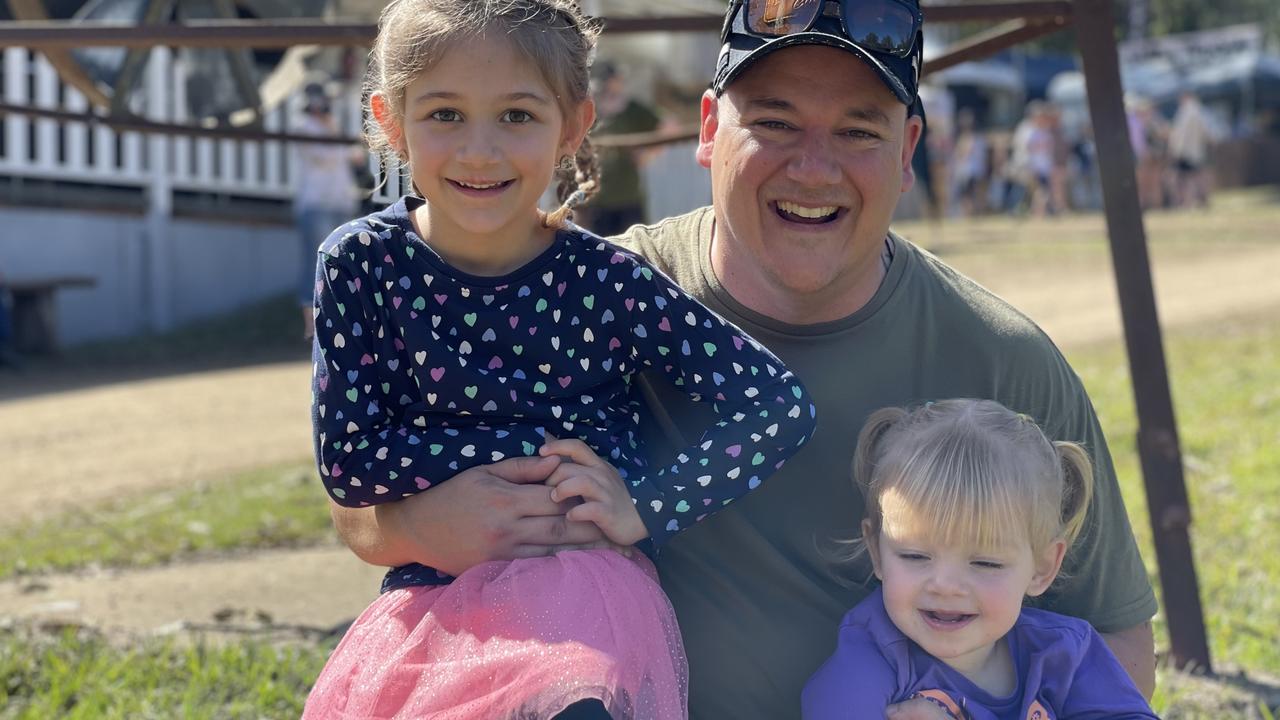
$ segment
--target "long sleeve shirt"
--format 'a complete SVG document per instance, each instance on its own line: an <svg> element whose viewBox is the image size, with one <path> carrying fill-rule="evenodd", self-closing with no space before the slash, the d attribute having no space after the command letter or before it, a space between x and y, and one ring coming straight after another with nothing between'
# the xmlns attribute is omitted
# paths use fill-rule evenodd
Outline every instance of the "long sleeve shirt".
<svg viewBox="0 0 1280 720"><path fill-rule="evenodd" d="M979 720L1158 720L1099 634L1084 620L1027 607L1003 641L1008 642L1018 679L1016 690L1004 698L990 694L944 663L925 652L895 626L885 610L882 591L878 589L847 614L838 631L836 651L812 677L801 694L804 720L827 720L882 717L885 707L921 694L943 705L958 719Z"/></svg>
<svg viewBox="0 0 1280 720"><path fill-rule="evenodd" d="M317 273L313 417L316 454L326 488L334 501L350 508L400 500L446 480L469 467L538 452L546 434L579 438L620 470L656 550L668 538L744 495L780 467L812 435L816 412L802 385L769 351L698 302L637 256L576 228L558 232L550 247L520 269L500 277L475 277L450 266L416 235L409 215L420 200L410 198L340 228L322 245ZM696 442L667 458L647 459L638 437L642 406L631 386L637 372L650 368L660 371L695 400L711 404L719 418ZM393 571L384 587L448 582L449 577L419 566Z"/></svg>

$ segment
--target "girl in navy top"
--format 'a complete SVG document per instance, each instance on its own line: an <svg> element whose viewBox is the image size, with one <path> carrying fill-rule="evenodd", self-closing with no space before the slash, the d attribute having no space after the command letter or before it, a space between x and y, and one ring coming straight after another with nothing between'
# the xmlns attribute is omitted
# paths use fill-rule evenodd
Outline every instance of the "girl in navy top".
<svg viewBox="0 0 1280 720"><path fill-rule="evenodd" d="M587 92L587 62L597 34L571 2L559 0L397 0L386 7L371 58L369 90L375 149L388 149L410 168L416 195L338 229L322 244L317 274L313 420L320 473L333 502L352 507L392 502L423 492L472 466L538 454L565 458L546 483L551 500L577 502L568 519L594 522L615 545L656 553L670 536L711 515L762 482L805 442L814 428L814 408L798 380L766 349L690 297L645 261L565 221L568 206L546 217L536 203L558 168L571 206L595 189L594 159L584 139L595 113ZM588 549L545 558L485 563L455 576L418 564L390 571L381 597L357 620L332 656L307 702L306 717L551 717L573 704L594 700L616 718L684 718L687 669L673 614L647 558L635 553ZM648 457L638 438L643 406L631 388L637 372L654 369L717 411L720 419L693 444L668 457Z"/></svg>
<svg viewBox="0 0 1280 720"><path fill-rule="evenodd" d="M858 438L853 477L867 501L861 549L868 552L881 587L847 614L839 629L835 654L809 680L801 696L805 720L881 717L887 705L913 700L932 705L939 718L986 720L1065 720L1071 718L1156 718L1101 636L1083 620L1022 606L1024 598L1041 595L1057 577L1066 551L1083 526L1092 491L1092 472L1086 451L1075 443L1049 441L1033 421L992 401L959 399L930 403L913 411L890 407L872 414Z"/></svg>

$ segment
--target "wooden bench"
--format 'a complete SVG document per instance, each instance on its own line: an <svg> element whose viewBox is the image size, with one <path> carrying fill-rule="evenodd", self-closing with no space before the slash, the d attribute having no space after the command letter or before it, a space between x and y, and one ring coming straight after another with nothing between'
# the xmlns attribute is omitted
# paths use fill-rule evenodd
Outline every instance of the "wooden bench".
<svg viewBox="0 0 1280 720"><path fill-rule="evenodd" d="M0 288L9 292L12 298L12 326L14 347L18 352L35 354L55 352L58 346L57 319L56 306L54 300L56 292L61 288L92 287L97 283L94 278L85 276L59 276L40 278L6 278Z"/></svg>

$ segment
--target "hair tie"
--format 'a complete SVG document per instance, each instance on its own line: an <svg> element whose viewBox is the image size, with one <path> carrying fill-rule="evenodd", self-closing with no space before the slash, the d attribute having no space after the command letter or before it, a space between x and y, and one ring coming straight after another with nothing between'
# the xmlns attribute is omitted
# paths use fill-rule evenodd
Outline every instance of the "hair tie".
<svg viewBox="0 0 1280 720"><path fill-rule="evenodd" d="M576 190L566 199L565 204L568 208L573 209L585 203L587 197L585 192L580 189Z"/></svg>

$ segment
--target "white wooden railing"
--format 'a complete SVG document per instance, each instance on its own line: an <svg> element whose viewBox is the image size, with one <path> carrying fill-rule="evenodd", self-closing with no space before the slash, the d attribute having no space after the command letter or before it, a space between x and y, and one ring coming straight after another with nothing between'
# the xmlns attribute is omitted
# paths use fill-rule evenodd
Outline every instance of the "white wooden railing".
<svg viewBox="0 0 1280 720"><path fill-rule="evenodd" d="M286 143L143 134L135 131L117 132L103 125L10 114L2 116L4 145L0 150L0 176L36 178L148 189L153 210L171 208L169 193L186 191L289 201L293 196L293 155ZM3 101L8 104L79 113L88 112L89 102L77 89L62 82L46 58L21 47L4 48L2 56ZM644 170L651 219L676 214L709 201L709 181L692 160L693 144L668 146ZM186 113L187 67L167 47L153 48L130 110L154 122L185 124L194 122ZM333 105L342 135L358 137L362 119L358 96L353 92L338 98ZM305 101L300 91L262 118L265 131L287 133ZM376 203L388 203L407 189L407 182L382 184L371 199ZM370 171L376 178L380 168L371 156Z"/></svg>
<svg viewBox="0 0 1280 720"><path fill-rule="evenodd" d="M8 114L2 118L4 143L0 153L0 175L63 180L118 186L155 186L160 174L170 190L218 193L238 196L289 200L293 193L293 157L287 144L277 141L253 141L165 136L161 143L145 142L142 133L130 131L119 133L102 125ZM89 102L77 89L62 82L46 58L21 47L3 49L3 100L8 104L79 113L88 112ZM187 124L186 66L165 47L152 50L139 90L132 99L131 111L155 122ZM263 125L268 132L288 132L304 101L299 91L264 116ZM342 135L358 136L362 112L357 97L340 97L334 104ZM382 188L373 199L386 202L398 189ZM162 150L159 159L148 150Z"/></svg>

